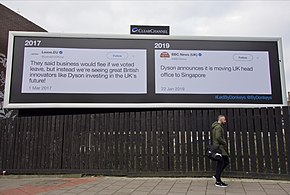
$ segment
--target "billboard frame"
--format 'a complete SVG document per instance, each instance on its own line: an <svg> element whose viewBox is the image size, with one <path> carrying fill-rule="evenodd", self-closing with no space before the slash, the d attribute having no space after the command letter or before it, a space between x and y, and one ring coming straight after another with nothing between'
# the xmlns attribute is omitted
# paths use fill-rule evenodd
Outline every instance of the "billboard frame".
<svg viewBox="0 0 290 195"><path fill-rule="evenodd" d="M159 36L137 35L123 35L115 34L111 35L95 34L85 34L63 33L28 32L9 31L9 38L7 56L7 64L5 85L4 104L4 108L12 109L39 108L241 108L264 107L287 106L287 99L284 64L282 49L282 37L253 37L209 36L165 36L157 35ZM232 103L10 103L11 87L12 63L14 44L14 38L15 36L53 37L59 38L63 37L70 38L100 38L133 39L131 40L137 39L152 40L156 39L161 40L193 40L216 41L270 41L277 42L278 48L279 66L281 83L282 99L283 104L254 104Z"/></svg>

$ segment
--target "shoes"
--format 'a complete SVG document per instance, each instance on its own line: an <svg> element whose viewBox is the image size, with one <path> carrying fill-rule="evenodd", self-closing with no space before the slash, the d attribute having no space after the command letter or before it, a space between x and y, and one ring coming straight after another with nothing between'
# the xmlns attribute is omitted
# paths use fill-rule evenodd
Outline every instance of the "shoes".
<svg viewBox="0 0 290 195"><path fill-rule="evenodd" d="M216 182L215 185L217 187L227 187L229 185L224 183L225 182Z"/></svg>
<svg viewBox="0 0 290 195"><path fill-rule="evenodd" d="M214 179L215 179L216 183L215 182L215 186L220 187L226 187L229 185L223 182L222 181L218 182L215 176L215 175L211 177Z"/></svg>

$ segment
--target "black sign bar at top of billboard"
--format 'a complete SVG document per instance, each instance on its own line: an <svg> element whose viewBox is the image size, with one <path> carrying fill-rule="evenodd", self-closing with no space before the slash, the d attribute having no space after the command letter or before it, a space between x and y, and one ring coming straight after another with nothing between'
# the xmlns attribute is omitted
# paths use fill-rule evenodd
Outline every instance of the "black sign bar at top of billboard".
<svg viewBox="0 0 290 195"><path fill-rule="evenodd" d="M130 28L130 34L134 34L151 35L168 35L170 34L170 30L169 26L147 26L135 25L131 25Z"/></svg>

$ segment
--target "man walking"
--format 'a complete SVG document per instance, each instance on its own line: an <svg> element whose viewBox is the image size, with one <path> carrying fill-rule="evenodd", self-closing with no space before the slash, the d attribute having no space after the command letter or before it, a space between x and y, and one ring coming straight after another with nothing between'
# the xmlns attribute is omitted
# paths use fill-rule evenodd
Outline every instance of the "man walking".
<svg viewBox="0 0 290 195"><path fill-rule="evenodd" d="M216 121L212 124L211 129L212 127L212 132L211 136L212 144L218 146L218 147L222 154L222 159L219 161L217 161L216 172L216 173L213 177L216 181L215 185L218 187L227 187L227 184L223 183L221 179L221 175L224 169L228 166L229 162L228 154L227 149L227 143L225 138L223 126L226 122L226 119L224 115L219 115L218 117L218 121Z"/></svg>

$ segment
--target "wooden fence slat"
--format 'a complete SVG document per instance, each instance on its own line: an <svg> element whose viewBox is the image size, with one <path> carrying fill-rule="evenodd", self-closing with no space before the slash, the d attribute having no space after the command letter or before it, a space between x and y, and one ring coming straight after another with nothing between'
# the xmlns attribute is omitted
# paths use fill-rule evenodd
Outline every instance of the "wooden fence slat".
<svg viewBox="0 0 290 195"><path fill-rule="evenodd" d="M16 153L15 155L16 149L15 150L16 146L17 137L18 127L18 122L17 118L12 117L14 118L12 118L13 124L13 138L11 138L11 142L12 146L11 150L10 154L11 152L11 169L14 169L15 168L14 164L15 166L15 162L16 158L15 157Z"/></svg>
<svg viewBox="0 0 290 195"><path fill-rule="evenodd" d="M125 164L125 170L128 171L129 171L129 162L130 164L129 159L130 152L129 149L130 144L129 135L129 112L125 112L125 119L124 117L125 123L125 128L124 126L125 130L125 160L124 158L125 162L124 162Z"/></svg>
<svg viewBox="0 0 290 195"><path fill-rule="evenodd" d="M6 118L3 122L4 122L4 129L2 130L1 128L1 131L5 131L4 132L3 136L4 138L3 140L5 144L3 146L2 150L4 150L3 155L3 166L5 169L9 168L9 162L10 164L9 156L9 152L10 152L9 148L10 142L9 144L10 140L9 138L10 130L10 126L9 122L10 120Z"/></svg>
<svg viewBox="0 0 290 195"><path fill-rule="evenodd" d="M13 164L12 168L15 169L17 169L18 160L17 158L19 154L18 151L19 153L19 147L21 147L18 143L19 138L19 134L20 130L19 129L20 123L20 119L21 118L17 117L13 120L15 120L15 134L14 143L15 147L14 145L13 156ZM0 167L3 167L1 166L2 156L0 156L0 157ZM1 126L2 121L0 121L0 128L3 129ZM0 133L1 138L2 137L1 133L4 131L1 131ZM37 147L36 150L38 151ZM37 165L36 166L37 168Z"/></svg>
<svg viewBox="0 0 290 195"><path fill-rule="evenodd" d="M28 129L27 133L28 135L28 148L27 163L27 167L28 169L32 169L33 157L34 149L35 133L35 129L34 125L35 117L29 117Z"/></svg>
<svg viewBox="0 0 290 195"><path fill-rule="evenodd" d="M136 112L135 116L136 118L136 129L135 127L136 133L136 172L138 173L140 172L141 160L140 161L141 157L141 147L140 149L141 145L140 141L141 133L141 114L140 112Z"/></svg>
<svg viewBox="0 0 290 195"><path fill-rule="evenodd" d="M91 147L90 162L90 169L97 169L98 165L98 137L99 137L98 133L96 129L98 127L96 127L98 123L96 116L98 115L94 114L91 114L91 120L90 131L92 136L91 143ZM117 155L114 156L117 157ZM116 147L116 142L115 145Z"/></svg>
<svg viewBox="0 0 290 195"><path fill-rule="evenodd" d="M63 129L61 137L62 137L62 151L60 155L60 160L61 164L59 165L60 167L60 169L64 169L68 168L67 158L68 152L68 140L67 142L68 136L67 138L66 132L68 128L68 119L70 115L63 115L63 122L62 120L63 125Z"/></svg>
<svg viewBox="0 0 290 195"><path fill-rule="evenodd" d="M168 114L167 110L163 110L162 113L162 128L164 140L163 139L164 143L164 171L168 171L170 166L169 163L169 133L168 122L169 124Z"/></svg>
<svg viewBox="0 0 290 195"><path fill-rule="evenodd" d="M257 160L256 161L258 166L258 172L261 173L264 171L264 165L263 150L262 146L263 146L262 134L261 119L260 109L255 108L254 111L254 126L256 137L256 143L257 157L256 155Z"/></svg>
<svg viewBox="0 0 290 195"><path fill-rule="evenodd" d="M77 159L77 155L76 153L80 151L80 146L78 141L78 137L79 137L77 129L77 125L79 121L78 118L80 116L76 115L73 115L72 118L72 130L71 135L72 133L72 139L70 144L71 152L69 156L68 156L70 163L71 166L69 167L72 169L78 169L79 159Z"/></svg>
<svg viewBox="0 0 290 195"><path fill-rule="evenodd" d="M77 169L81 169L81 155L84 151L85 149L82 145L81 138L83 135L81 127L82 114L78 114L77 113L75 122L76 121L74 125L74 135L73 150L72 150L74 158L71 158L71 161L73 161L74 168Z"/></svg>
<svg viewBox="0 0 290 195"><path fill-rule="evenodd" d="M14 167L16 169L20 169L20 164L21 164L19 156L20 158L21 154L21 150L22 146L20 143L21 143L20 139L21 141L21 135L22 129L21 131L22 125L22 117L18 116L20 117L17 117L17 128L15 144L16 144L15 151L15 155L14 160L15 158ZM3 157L1 154L1 158ZM39 166L40 168L40 163Z"/></svg>
<svg viewBox="0 0 290 195"><path fill-rule="evenodd" d="M201 171L205 169L204 162L204 151L205 151L203 147L204 141L203 137L202 120L202 112L201 110L197 110L197 124L198 140L198 159L199 171Z"/></svg>
<svg viewBox="0 0 290 195"><path fill-rule="evenodd" d="M157 115L156 111L152 111L152 131L153 137L152 135L153 143L152 141L153 146L152 144L153 149L152 156L153 154L152 163L152 170L153 172L157 172L157 132L158 134L157 127Z"/></svg>
<svg viewBox="0 0 290 195"><path fill-rule="evenodd" d="M80 139L80 147L81 145L82 149L80 149L80 164L79 169L87 169L87 156L89 152L88 145L88 141L89 133L87 128L88 120L88 115L86 114L81 114L81 118L79 130L80 134L79 141Z"/></svg>
<svg viewBox="0 0 290 195"><path fill-rule="evenodd" d="M95 169L101 169L101 164L102 156L101 152L102 144L102 139L101 122L101 115L100 113L96 113L95 116L94 131L96 134L96 138L95 147L96 151L95 156L96 161L95 162ZM117 159L119 159L119 156L117 156Z"/></svg>
<svg viewBox="0 0 290 195"><path fill-rule="evenodd" d="M179 116L180 123L181 137L181 169L184 174L186 171L186 150L187 148L185 142L185 124L186 120L184 110L180 110L179 113L180 118Z"/></svg>
<svg viewBox="0 0 290 195"><path fill-rule="evenodd" d="M270 154L269 139L269 132L268 125L267 110L264 108L262 108L261 111L262 128L263 142L264 154L260 154L259 158L260 157L261 159L264 155L265 160L265 164L266 170L269 174L270 173L272 172L271 169L272 166Z"/></svg>
<svg viewBox="0 0 290 195"><path fill-rule="evenodd" d="M185 125L186 141L186 154L187 170L188 172L192 172L192 146L191 135L192 131L191 127L191 123L190 110L185 110Z"/></svg>
<svg viewBox="0 0 290 195"><path fill-rule="evenodd" d="M76 137L77 135L76 130L77 116L75 115L71 115L70 120L70 127L71 128L67 129L67 136L71 137L69 138L71 139L67 140L69 144L68 143L69 150L68 157L67 155L68 167L71 169L75 169L75 164L77 160L76 158L75 151L74 147L75 147L77 143L76 142Z"/></svg>
<svg viewBox="0 0 290 195"><path fill-rule="evenodd" d="M5 149L4 156L4 165L6 169L10 167L10 163L9 154L11 150L10 149L10 144L11 146L10 141L11 143L10 136L11 133L10 132L11 127L10 126L10 120L7 120L6 118L5 123L5 140L4 138L6 145L5 143L4 151Z"/></svg>
<svg viewBox="0 0 290 195"><path fill-rule="evenodd" d="M39 117L39 124L38 128L39 134L39 138L37 152L38 150L37 154L38 160L37 158L37 163L36 167L41 169L43 164L43 144L44 138L43 140L44 134L43 136L44 132L44 117L45 116L41 115ZM18 131L21 132L21 120L19 120L18 123ZM21 119L21 117L18 118ZM19 134L18 134L19 136L21 135Z"/></svg>
<svg viewBox="0 0 290 195"><path fill-rule="evenodd" d="M43 156L43 167L44 169L48 169L49 161L49 154L50 156L49 149L49 144L50 138L49 134L50 130L51 116L45 116L44 119L43 137L42 152L44 153ZM26 121L25 123L27 123Z"/></svg>
<svg viewBox="0 0 290 195"><path fill-rule="evenodd" d="M90 114L83 114L82 117L82 127L81 131L83 134L83 136L81 138L82 141L81 144L84 144L85 150L82 154L81 152L81 169L85 169L85 170L89 169L89 163L90 149L90 141L91 137L90 126ZM84 125L83 123L84 120ZM110 163L112 163L111 161Z"/></svg>
<svg viewBox="0 0 290 195"><path fill-rule="evenodd" d="M255 137L254 132L253 113L253 109L247 109L247 113L246 111L247 117L247 126L249 134L249 139L250 155L251 171L249 172L257 172L256 154L255 149L255 145L256 145L254 137Z"/></svg>
<svg viewBox="0 0 290 195"><path fill-rule="evenodd" d="M15 136L14 120L9 119L7 120L6 118L7 122L7 126L8 124L7 129L8 129L7 134L7 155L6 164L7 162L6 167L10 169L11 169L13 164L13 158L14 144L15 146L14 142Z"/></svg>
<svg viewBox="0 0 290 195"><path fill-rule="evenodd" d="M174 147L175 151L174 152L175 165L175 169L178 173L179 172L181 171L180 166L180 132L181 134L180 127L180 121L179 112L178 110L174 110L174 131L173 129L174 137Z"/></svg>
<svg viewBox="0 0 290 195"><path fill-rule="evenodd" d="M24 127L25 121L25 117L20 117L20 124L18 136L18 140L17 144L20 146L18 152L18 157L17 161L18 161L17 169L24 169L23 161L24 157L23 159L25 147L25 131Z"/></svg>
<svg viewBox="0 0 290 195"><path fill-rule="evenodd" d="M37 148L38 150L39 139L40 141L39 136L39 128L38 130L39 122L39 116L35 116L34 118L33 116L33 123L32 128L34 136L32 137L34 137L33 142L33 156L32 154L30 169L34 169L37 168L37 159L39 158L38 156L38 152Z"/></svg>
<svg viewBox="0 0 290 195"><path fill-rule="evenodd" d="M102 170L103 168L103 162L102 162L104 158L103 155L104 149L103 145L104 141L103 126L103 120L102 113L97 113L96 116L96 121L95 126L98 137L97 142L97 165L98 169ZM120 156L116 157L119 159L119 167L120 165ZM119 122L118 126L120 127L120 120L117 122ZM119 148L119 152L120 154L120 150Z"/></svg>
<svg viewBox="0 0 290 195"><path fill-rule="evenodd" d="M141 144L142 142L141 149L141 170L144 171L146 170L147 165L146 161L147 163L146 156L147 158L146 153L146 112L141 112Z"/></svg>
<svg viewBox="0 0 290 195"><path fill-rule="evenodd" d="M129 124L130 128L129 130L130 136L130 164L129 171L135 171L136 169L136 147L135 149L136 141L136 130L135 125L136 127L135 116L135 112L130 112L129 114L130 126Z"/></svg>
<svg viewBox="0 0 290 195"><path fill-rule="evenodd" d="M103 121L102 123L101 130L103 134L103 143L102 141L103 147L103 151L101 151L103 155L102 165L102 169L109 169L109 165L110 153L109 149L108 127L109 122L107 117L107 113L105 113L101 116L103 117L102 120ZM124 141L123 156L124 154L123 164L124 168L126 167L125 162L125 155L126 151L125 149L125 145L126 139L125 141L125 136L123 136ZM123 129L125 132L125 125L124 123Z"/></svg>
<svg viewBox="0 0 290 195"><path fill-rule="evenodd" d="M243 157L244 161L243 168L245 172L250 172L249 165L249 153L250 153L248 145L248 138L247 120L246 111L243 107L243 109L240 109L241 119L241 127L242 139Z"/></svg>
<svg viewBox="0 0 290 195"><path fill-rule="evenodd" d="M38 151L40 143L41 145L41 140L39 127L40 122L40 118L39 116L35 116L34 125L34 135L35 133L34 140L34 144L33 148L34 152L32 153L34 153L32 159L32 165L31 169L35 169L38 168L38 161L40 158L39 151Z"/></svg>
<svg viewBox="0 0 290 195"><path fill-rule="evenodd" d="M66 115L64 120L64 124L63 141L64 141L63 146L64 147L63 151L62 161L63 163L62 168L67 169L69 169L71 166L71 162L69 156L71 155L71 151L72 129L72 115Z"/></svg>
<svg viewBox="0 0 290 195"><path fill-rule="evenodd" d="M211 169L210 165L210 161L209 160L205 158L205 154L206 148L209 144L210 143L209 139L211 128L210 129L211 123L213 121L209 121L209 111L207 110L203 110L202 117L202 124L203 128L202 126L204 140L204 144L203 157L205 160L205 170L210 171Z"/></svg>
<svg viewBox="0 0 290 195"><path fill-rule="evenodd" d="M94 130L97 136L97 139L95 145L96 149L96 153L95 156L96 154L95 160L96 158L95 166L96 164L95 168L97 169L101 169L101 158L102 160L101 151L102 134L101 131L101 117L99 113L98 113L96 114L95 115L95 125L94 123L95 130ZM117 159L119 159L119 157L117 154ZM116 147L118 147L118 144L116 144ZM118 114L117 116L119 116Z"/></svg>
<svg viewBox="0 0 290 195"><path fill-rule="evenodd" d="M85 155L85 160L84 165L85 163L85 169L90 169L90 166L91 162L90 164L91 155L93 154L92 145L92 137L93 137L91 129L91 121L92 119L91 114L85 114L86 118L85 121L86 119L85 130L86 134L85 138L86 146L87 149ZM114 162L110 162L111 164Z"/></svg>
<svg viewBox="0 0 290 195"><path fill-rule="evenodd" d="M105 124L104 128L105 138L105 153L104 168L110 170L111 168L112 159L111 144L111 139L109 133L110 135L110 118L109 113L105 113L104 116ZM124 162L125 166L125 169L127 169L128 162L127 164L128 151L126 147L127 143L127 138L126 140L127 133L125 136L125 145L126 143L124 150L126 151L124 152L125 158ZM127 126L125 126L125 131L127 131ZM125 114L127 114L126 112ZM126 119L126 116L125 117Z"/></svg>
<svg viewBox="0 0 290 195"><path fill-rule="evenodd" d="M238 109L234 109L234 122L235 132L236 144L236 148L237 164L237 170L239 171L243 171L242 154L241 137L241 131L240 114L240 110Z"/></svg>
<svg viewBox="0 0 290 195"><path fill-rule="evenodd" d="M28 168L27 166L28 156L27 156L29 152L29 147L28 143L29 145L28 136L29 136L28 133L28 129L29 117L27 116L25 116L23 121L23 131L22 148L23 148L22 150L22 154L21 161L22 159L21 167L22 169L26 169Z"/></svg>
<svg viewBox="0 0 290 195"><path fill-rule="evenodd" d="M57 148L56 161L53 163L56 163L55 167L58 169L61 169L61 165L63 164L62 159L63 147L64 143L63 139L64 125L65 120L64 119L64 115L60 115L58 118L57 123L58 124L57 129L57 141L56 139Z"/></svg>
<svg viewBox="0 0 290 195"><path fill-rule="evenodd" d="M95 151L95 146L94 148L95 143L95 139L94 124L94 117L95 115L90 113L89 115L88 113L88 122L87 126L89 134L88 139L88 147L89 151L87 165L88 169L92 169L94 168L93 163L94 163Z"/></svg>
<svg viewBox="0 0 290 195"><path fill-rule="evenodd" d="M158 167L157 171L164 171L164 159L165 155L164 146L165 144L163 140L164 140L164 135L162 115L162 111L158 110L157 112L156 125L156 130L158 134L157 138L158 148L157 147L158 152L157 152L158 157L157 162L158 160Z"/></svg>
<svg viewBox="0 0 290 195"><path fill-rule="evenodd" d="M8 119L7 118L3 118L1 121L0 132L1 130L0 135L1 136L0 139L1 139L0 152L1 157L0 158L0 164L4 171L6 168L7 170L6 163L7 158L5 153L7 152L7 143L8 139L6 137L8 133L6 132L8 131L7 128L7 123Z"/></svg>
<svg viewBox="0 0 290 195"><path fill-rule="evenodd" d="M116 137L116 131L118 128L118 126L116 126L116 115L113 111L111 114L110 112L110 137L112 146L111 147L111 162L112 160L111 165L112 169L115 169L117 164L116 161L117 155L116 150L117 152L116 148L117 142L115 141L117 141L115 137Z"/></svg>
<svg viewBox="0 0 290 195"><path fill-rule="evenodd" d="M280 107L276 107L275 110L275 121L277 133L278 148L279 162L280 174L286 174L286 165L285 150L285 146L286 144L283 137L284 137L284 132L282 128L282 115L281 117L282 111Z"/></svg>
<svg viewBox="0 0 290 195"><path fill-rule="evenodd" d="M54 164L53 163L55 156L55 151L56 153L55 148L55 131L56 119L55 121L56 116L54 114L51 119L51 123L49 124L52 124L48 126L50 127L49 130L50 134L49 151L49 169L54 168Z"/></svg>
<svg viewBox="0 0 290 195"><path fill-rule="evenodd" d="M32 117L30 116L25 117L26 119L25 126L24 124L25 130L25 137L24 148L25 146L24 153L25 155L24 156L25 160L24 165L24 169L29 169L29 161L31 156L30 155L31 145L30 147L31 141L31 121Z"/></svg>
<svg viewBox="0 0 290 195"><path fill-rule="evenodd" d="M272 169L273 172L275 173L279 173L278 168L278 159L277 152L278 154L276 139L276 130L274 122L274 117L273 108L268 108L268 117L269 131L270 135L271 151Z"/></svg>
<svg viewBox="0 0 290 195"><path fill-rule="evenodd" d="M42 135L41 152L41 162L40 167L41 169L45 169L46 167L45 163L46 161L46 156L47 150L46 152L47 145L46 141L47 133L47 116L42 116Z"/></svg>
<svg viewBox="0 0 290 195"><path fill-rule="evenodd" d="M80 136L81 138L80 125L80 120L81 114L78 114L73 116L73 134L72 151L71 149L72 155L70 156L70 160L73 168L75 169L79 169L80 167L80 153L82 152L83 148L81 147Z"/></svg>
<svg viewBox="0 0 290 195"><path fill-rule="evenodd" d="M119 114L118 112L114 112L111 117L113 118L113 121L111 121L112 125L112 135L113 137L111 138L114 145L114 148L111 148L115 151L112 151L114 155L113 158L112 167L113 165L114 169L119 170L119 137L120 137L119 126L120 122L119 121ZM96 137L96 142L98 142ZM96 130L96 126L95 124L95 128ZM99 134L97 133L96 133L97 135Z"/></svg>
<svg viewBox="0 0 290 195"><path fill-rule="evenodd" d="M63 128L64 116L62 115L57 115L56 122L56 129L55 133L56 133L55 147L56 153L55 153L54 166L56 169L60 169L60 165L62 164L61 159L61 155L63 151L62 142L63 144L62 134L63 136Z"/></svg>
<svg viewBox="0 0 290 195"><path fill-rule="evenodd" d="M47 167L45 168L50 169L52 169L52 164L53 154L54 156L53 151L53 146L54 132L55 120L54 122L55 116L56 115L49 115L47 127L47 154L46 158L47 164L46 163Z"/></svg>
<svg viewBox="0 0 290 195"><path fill-rule="evenodd" d="M8 126L7 122L10 120L4 119L3 122L3 128L4 126L3 130L1 128L1 131L3 131L3 134L2 133L3 138L3 140L2 138L4 144L2 146L1 150L3 150L2 153L2 165L4 169L7 169L7 149L8 151L7 146L8 139L7 137L9 133L8 132Z"/></svg>
<svg viewBox="0 0 290 195"><path fill-rule="evenodd" d="M193 147L192 145L193 150L192 148L193 166L193 171L198 171L198 147L197 130L197 115L196 110L191 110L192 114L191 117L192 115L192 124L191 122L192 133Z"/></svg>
<svg viewBox="0 0 290 195"><path fill-rule="evenodd" d="M149 171L152 171L152 161L151 154L152 156L151 152L152 142L151 143L152 139L152 122L151 111L147 111L146 114L146 140L147 146L146 150L147 156L146 154L147 165L147 169L145 170Z"/></svg>
<svg viewBox="0 0 290 195"><path fill-rule="evenodd" d="M169 156L169 169L167 170L172 171L176 170L175 169L174 158L174 147L173 143L174 137L173 133L174 117L173 112L174 111L170 110L168 112L168 146L169 150L168 148Z"/></svg>

